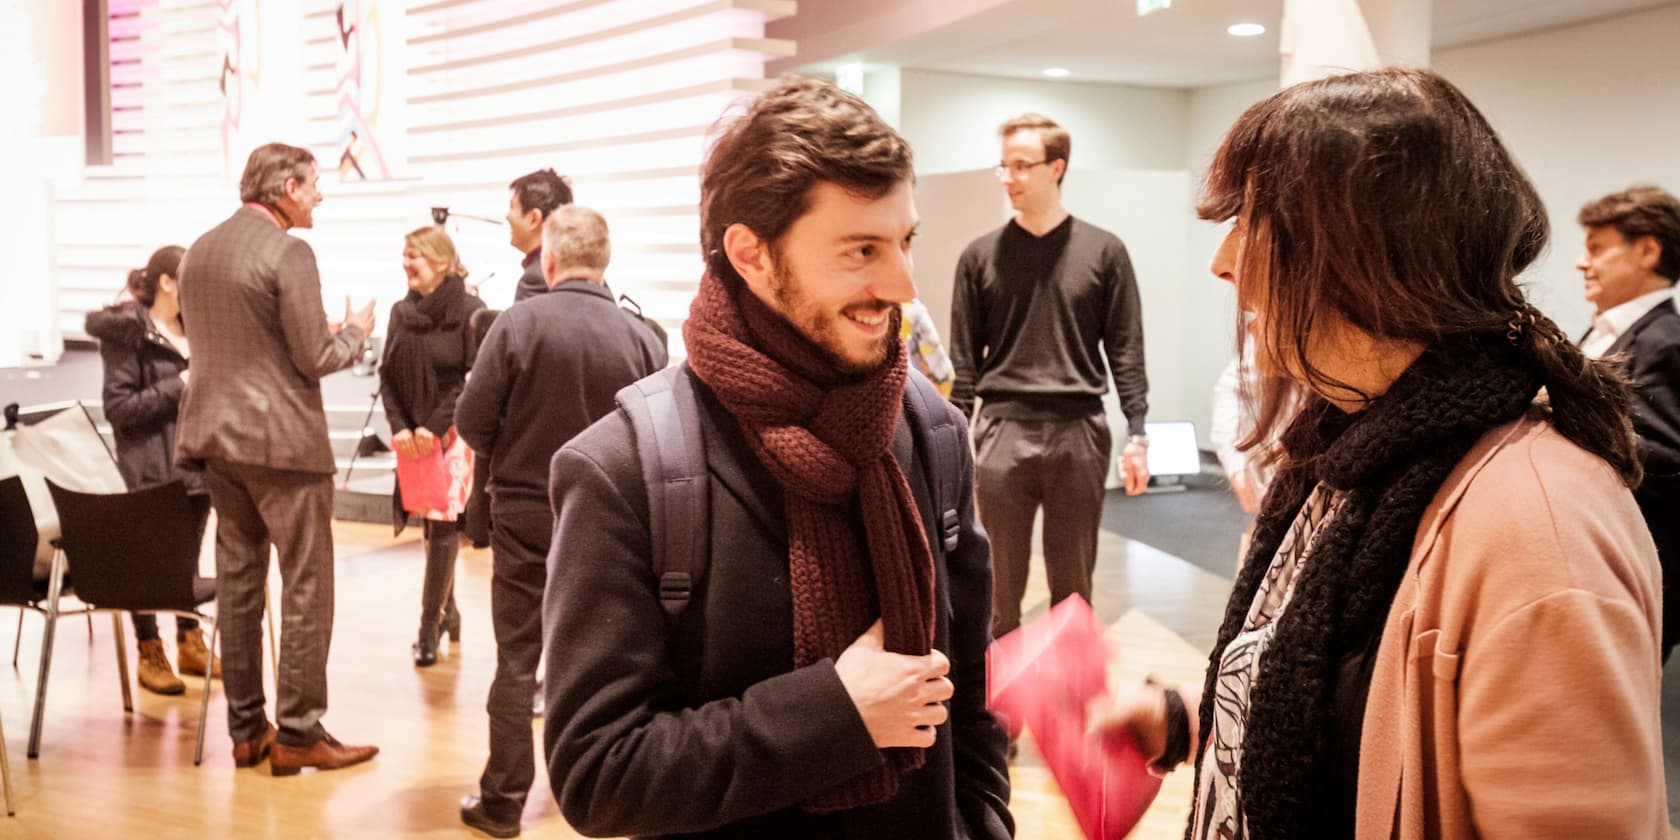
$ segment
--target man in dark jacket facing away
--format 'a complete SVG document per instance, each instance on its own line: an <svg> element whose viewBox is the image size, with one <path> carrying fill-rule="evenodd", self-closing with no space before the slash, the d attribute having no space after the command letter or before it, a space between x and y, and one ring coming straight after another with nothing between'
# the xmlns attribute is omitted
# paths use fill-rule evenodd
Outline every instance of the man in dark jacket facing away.
<svg viewBox="0 0 1680 840"><path fill-rule="evenodd" d="M865 103L825 82L793 78L770 91L719 136L701 172L702 245L708 270L683 329L694 396L678 410L699 413L709 480L708 555L687 609L673 622L661 608L660 574L653 569L648 493L630 417L618 411L573 440L554 457L549 480L556 525L543 613L547 644L545 741L551 783L564 817L583 834L728 838L999 838L1011 835L1003 732L985 706L985 650L989 642L990 576L987 542L972 517L972 466L964 440L945 465L960 474L949 544L934 521L923 452L905 415L906 364L899 332L900 304L914 297L909 247L916 225L910 148ZM954 408L938 403L955 430L962 427Z"/></svg>
<svg viewBox="0 0 1680 840"><path fill-rule="evenodd" d="M596 211L566 204L547 216L540 257L550 291L504 311L489 329L456 407L456 431L490 467L493 623L498 649L497 670L489 692L490 754L476 795L462 800L462 821L496 837L518 836L520 815L535 774L531 706L541 645L540 615L553 519L547 499L547 470L551 457L567 440L613 409L616 391L666 365L666 352L634 316L618 307L604 280L611 252L606 223Z"/></svg>

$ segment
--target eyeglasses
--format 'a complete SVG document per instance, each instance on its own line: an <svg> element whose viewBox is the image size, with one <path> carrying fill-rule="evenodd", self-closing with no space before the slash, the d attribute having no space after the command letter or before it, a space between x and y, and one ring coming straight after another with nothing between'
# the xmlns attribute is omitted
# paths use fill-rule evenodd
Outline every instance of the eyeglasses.
<svg viewBox="0 0 1680 840"><path fill-rule="evenodd" d="M993 168L994 174L1001 179L1024 177L1032 168L1050 163L1049 159L1033 162L1011 162L1007 163L1001 162Z"/></svg>

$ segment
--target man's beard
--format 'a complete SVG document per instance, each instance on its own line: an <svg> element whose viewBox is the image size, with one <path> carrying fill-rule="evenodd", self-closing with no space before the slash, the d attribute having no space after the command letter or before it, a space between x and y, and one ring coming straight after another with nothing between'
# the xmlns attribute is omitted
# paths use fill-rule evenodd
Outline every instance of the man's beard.
<svg viewBox="0 0 1680 840"><path fill-rule="evenodd" d="M793 274L785 260L778 260L772 279L772 291L783 316L794 328L828 357L840 371L849 374L869 373L884 363L890 354L892 342L899 340L896 331L889 330L871 351L867 359L861 362L852 360L846 355L844 342L838 334L838 319L845 318L844 314L832 317L808 301L803 293L803 285Z"/></svg>

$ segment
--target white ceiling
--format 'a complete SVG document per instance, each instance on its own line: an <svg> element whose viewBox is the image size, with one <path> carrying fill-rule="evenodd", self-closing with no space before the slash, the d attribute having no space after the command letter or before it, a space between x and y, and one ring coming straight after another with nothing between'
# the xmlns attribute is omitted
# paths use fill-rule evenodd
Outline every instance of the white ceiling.
<svg viewBox="0 0 1680 840"><path fill-rule="evenodd" d="M1139 18L1133 0L1006 0L938 28L810 66L826 70L847 61L987 75L1039 78L1047 66L1070 69L1070 79L1171 87L1191 87L1264 78L1278 73L1278 33L1282 0L1175 0L1172 8ZM1678 0L1433 0L1432 45L1438 49L1675 4ZM1268 27L1264 36L1236 39L1225 32L1227 25L1254 21Z"/></svg>

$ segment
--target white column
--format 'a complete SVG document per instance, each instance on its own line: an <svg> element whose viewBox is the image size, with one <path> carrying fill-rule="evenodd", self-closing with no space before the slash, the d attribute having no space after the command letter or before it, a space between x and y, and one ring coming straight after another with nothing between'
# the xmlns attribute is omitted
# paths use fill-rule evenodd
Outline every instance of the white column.
<svg viewBox="0 0 1680 840"><path fill-rule="evenodd" d="M1341 72L1358 71L1380 66L1380 59L1357 0L1285 0L1280 36L1281 69L1280 80L1282 88Z"/></svg>
<svg viewBox="0 0 1680 840"><path fill-rule="evenodd" d="M1368 29L1383 64L1422 68L1429 66L1431 45L1432 0L1358 0Z"/></svg>
<svg viewBox="0 0 1680 840"><path fill-rule="evenodd" d="M1371 69L1388 65L1424 67L1429 64L1431 11L1430 0L1285 0L1283 21L1280 34L1281 82L1283 87L1337 73Z"/></svg>

